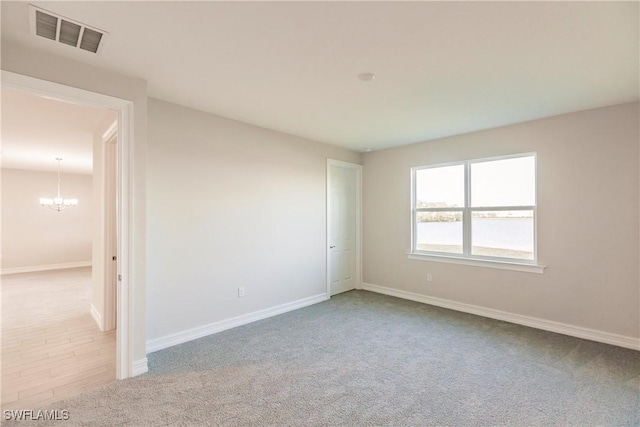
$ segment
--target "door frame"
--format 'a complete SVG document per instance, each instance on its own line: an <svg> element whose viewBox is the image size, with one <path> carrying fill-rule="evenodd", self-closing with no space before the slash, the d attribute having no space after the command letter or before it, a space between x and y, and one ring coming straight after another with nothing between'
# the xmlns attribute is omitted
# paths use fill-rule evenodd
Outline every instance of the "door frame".
<svg viewBox="0 0 640 427"><path fill-rule="evenodd" d="M333 159L327 158L326 169L326 237L325 242L326 264L326 294L327 298L331 298L330 253L330 223L331 201L330 187L331 183L331 177L330 170L331 166L335 166L353 170L356 172L356 226L355 225L356 235L355 241L356 249L356 266L355 289L362 289L362 173L363 169L362 165Z"/></svg>
<svg viewBox="0 0 640 427"><path fill-rule="evenodd" d="M104 239L103 246L103 259L99 261L104 263L102 282L103 310L103 331L109 331L117 328L117 271L119 260L117 241L118 237L118 225L117 199L118 191L117 184L118 122L117 120L102 134L102 165L104 173L103 190L103 203L101 208L104 215L103 232ZM115 255L116 271L112 269ZM112 149L115 150L115 156L112 155ZM115 177L115 187L112 181ZM114 178L114 165L116 175Z"/></svg>
<svg viewBox="0 0 640 427"><path fill-rule="evenodd" d="M134 132L133 127L134 109L132 101L118 98L36 78L20 74L2 70L2 86L25 91L61 101L113 110L118 112L118 158L117 185L118 253L120 257L118 264L119 274L117 306L116 357L116 378L123 379L134 375L133 347L132 343L134 327L134 313L136 308L131 297L133 293L133 281L132 268L134 264L133 255L133 230L131 226L134 222L132 207L133 203L132 183L133 173L133 148Z"/></svg>

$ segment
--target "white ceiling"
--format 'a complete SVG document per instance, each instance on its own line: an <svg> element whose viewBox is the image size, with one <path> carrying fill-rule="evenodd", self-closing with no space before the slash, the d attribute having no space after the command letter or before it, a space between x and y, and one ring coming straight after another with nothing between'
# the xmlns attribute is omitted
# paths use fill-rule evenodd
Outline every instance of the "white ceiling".
<svg viewBox="0 0 640 427"><path fill-rule="evenodd" d="M25 92L7 88L2 89L2 168L57 171L57 157L62 158L61 171L69 173L92 174L93 137L96 130L117 119L117 113L109 110L73 104L41 97Z"/></svg>
<svg viewBox="0 0 640 427"><path fill-rule="evenodd" d="M277 130L362 151L367 147L379 149L570 112L639 100L639 2L150 2L35 2L38 6L111 33L99 56L29 34L27 2L2 2L2 42L31 46L147 80L149 96ZM377 79L365 84L356 78L361 72L374 72Z"/></svg>

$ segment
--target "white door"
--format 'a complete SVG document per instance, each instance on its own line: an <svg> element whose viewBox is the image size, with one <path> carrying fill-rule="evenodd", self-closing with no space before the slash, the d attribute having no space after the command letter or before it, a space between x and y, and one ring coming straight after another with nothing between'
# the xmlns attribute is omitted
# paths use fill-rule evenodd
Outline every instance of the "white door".
<svg viewBox="0 0 640 427"><path fill-rule="evenodd" d="M117 241L118 232L117 213L117 179L118 175L117 164L117 132L106 142L104 167L105 173L105 230L106 248L104 297L105 308L104 331L114 330L117 326L117 287L118 255L117 250L118 246Z"/></svg>
<svg viewBox="0 0 640 427"><path fill-rule="evenodd" d="M357 280L358 250L357 211L358 203L359 165L352 165L334 161L329 161L328 166L328 271L330 296L356 288Z"/></svg>

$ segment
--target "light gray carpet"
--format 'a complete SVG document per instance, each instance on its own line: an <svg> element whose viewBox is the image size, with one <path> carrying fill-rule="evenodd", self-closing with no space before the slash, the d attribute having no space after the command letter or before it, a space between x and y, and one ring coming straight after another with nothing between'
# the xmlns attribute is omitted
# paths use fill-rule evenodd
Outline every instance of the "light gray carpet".
<svg viewBox="0 0 640 427"><path fill-rule="evenodd" d="M633 351L362 291L354 291L334 297L329 301L151 354L149 374L115 383L54 405L51 409L68 409L71 416L70 422L54 422L50 425L122 426L287 425L449 425L453 426L512 425L520 426L573 425L640 425L640 352ZM30 423L39 427L48 423Z"/></svg>

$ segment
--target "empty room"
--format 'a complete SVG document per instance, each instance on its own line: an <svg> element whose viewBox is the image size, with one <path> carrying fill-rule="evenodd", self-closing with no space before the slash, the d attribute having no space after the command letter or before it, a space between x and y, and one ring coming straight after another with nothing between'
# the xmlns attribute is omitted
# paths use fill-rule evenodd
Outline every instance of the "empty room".
<svg viewBox="0 0 640 427"><path fill-rule="evenodd" d="M2 203L1 350L2 424L13 425L171 426L178 425L514 425L640 425L640 2L275 2L153 1L127 2L1 1L2 135ZM89 155L84 172L72 171L71 126L90 128ZM38 188L25 170L43 155L32 134L59 145ZM30 336L21 327L36 320L23 307L39 307L41 321L65 320L74 295L73 311L87 324L50 326ZM84 229L83 248L74 259L27 259L64 243ZM87 353L101 358L94 364L82 360ZM42 117L35 105L52 104ZM96 121L87 112L104 114Z"/></svg>
<svg viewBox="0 0 640 427"><path fill-rule="evenodd" d="M116 113L108 110L58 101L28 92L4 88L2 92L3 121L2 138L2 246L4 255L2 259L2 405L22 406L60 398L115 379L115 316L107 316L104 307L107 280L101 274L103 264L110 264L114 272L115 260L101 261L107 241L103 234L104 185L103 148L115 146L115 136L104 143L102 139L107 129L115 129ZM114 297L115 285L107 288Z"/></svg>

